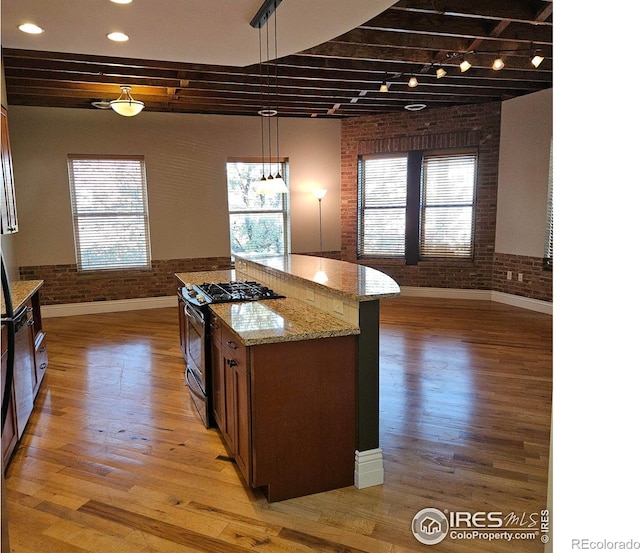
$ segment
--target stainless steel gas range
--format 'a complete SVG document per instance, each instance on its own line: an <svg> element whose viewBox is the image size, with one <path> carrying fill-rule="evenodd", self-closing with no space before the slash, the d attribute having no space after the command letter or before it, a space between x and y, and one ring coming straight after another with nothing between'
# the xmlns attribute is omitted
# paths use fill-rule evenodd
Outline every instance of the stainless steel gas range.
<svg viewBox="0 0 640 553"><path fill-rule="evenodd" d="M204 424L208 428L215 425L213 414L213 387L211 351L212 316L208 305L220 303L256 301L281 298L285 297L254 281L231 281L222 283L208 283L194 284L188 283L179 290L181 335L181 344L186 363L185 378L190 394Z"/></svg>

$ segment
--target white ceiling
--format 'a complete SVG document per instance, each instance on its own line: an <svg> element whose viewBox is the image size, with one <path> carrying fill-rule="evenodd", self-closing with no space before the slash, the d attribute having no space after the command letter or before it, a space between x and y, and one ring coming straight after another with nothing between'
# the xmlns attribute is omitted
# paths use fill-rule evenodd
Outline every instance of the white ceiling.
<svg viewBox="0 0 640 553"><path fill-rule="evenodd" d="M2 47L10 48L204 64L242 66L260 62L258 31L249 25L262 4L264 0L135 0L129 5L120 5L107 0L2 0ZM332 39L364 23L394 4L396 0L283 0L277 9L278 57L302 51ZM34 23L46 29L42 35L28 35L18 30L18 25L27 22ZM114 43L105 37L112 31L124 32L131 38L127 43Z"/></svg>

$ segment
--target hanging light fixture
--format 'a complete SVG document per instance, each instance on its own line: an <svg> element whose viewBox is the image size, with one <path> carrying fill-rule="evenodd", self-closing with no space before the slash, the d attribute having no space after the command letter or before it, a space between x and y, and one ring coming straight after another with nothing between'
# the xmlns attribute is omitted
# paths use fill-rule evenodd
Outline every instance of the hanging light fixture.
<svg viewBox="0 0 640 553"><path fill-rule="evenodd" d="M436 71L436 75L437 79L443 78L447 73L445 69L441 67L439 67Z"/></svg>
<svg viewBox="0 0 640 553"><path fill-rule="evenodd" d="M279 136L278 104L277 43L277 15L276 10L281 0L266 0L251 22L251 26L259 28L260 56L260 73L262 108L257 112L261 117L261 133L262 155L263 175L257 185L256 191L260 194L268 194L287 193L288 190L280 171ZM274 14L274 53L275 65L273 95L271 93L271 78L269 64L270 49L269 44L269 17ZM266 51L267 81L266 88L269 94L264 94L262 67L262 27L266 24ZM265 139L264 118L268 118L267 130L269 155L269 176L265 178ZM276 164L278 168L274 177L272 169L273 162L272 153L272 118L275 119ZM267 107L264 101L265 96L269 98L274 98L274 103Z"/></svg>
<svg viewBox="0 0 640 553"><path fill-rule="evenodd" d="M461 72L465 72L471 68L471 63L467 60L463 58L460 64L460 68Z"/></svg>
<svg viewBox="0 0 640 553"><path fill-rule="evenodd" d="M135 100L132 98L130 93L131 87L127 86L121 86L121 95L115 100L113 100L109 103L111 108L117 113L123 116L128 116L126 117L134 116L140 113L143 109L145 107L142 101Z"/></svg>

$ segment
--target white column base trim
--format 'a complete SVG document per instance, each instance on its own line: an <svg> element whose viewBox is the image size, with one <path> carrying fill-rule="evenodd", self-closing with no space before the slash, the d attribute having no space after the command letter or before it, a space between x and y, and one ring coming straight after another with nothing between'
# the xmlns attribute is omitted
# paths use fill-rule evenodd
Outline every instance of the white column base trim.
<svg viewBox="0 0 640 553"><path fill-rule="evenodd" d="M384 480L383 455L380 447L362 452L356 450L355 455L355 461L354 484L356 488L361 489L383 484Z"/></svg>

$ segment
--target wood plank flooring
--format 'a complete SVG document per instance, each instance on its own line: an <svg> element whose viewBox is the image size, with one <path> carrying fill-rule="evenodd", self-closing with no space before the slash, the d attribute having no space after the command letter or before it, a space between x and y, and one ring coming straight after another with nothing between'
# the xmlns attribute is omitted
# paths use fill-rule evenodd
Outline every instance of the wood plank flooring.
<svg viewBox="0 0 640 553"><path fill-rule="evenodd" d="M381 303L381 363L380 422L385 471L385 485L359 490L352 487L271 504L244 484L215 430L205 430L192 406L184 382L175 308L45 319L50 365L32 418L7 473L6 482L11 552L116 553L270 552L387 553L423 552L430 548L418 542L410 531L412 517L421 509L530 513L546 507L552 384L552 317L492 302L398 297ZM543 544L538 540L513 543L446 539L433 549L439 552L542 552Z"/></svg>

